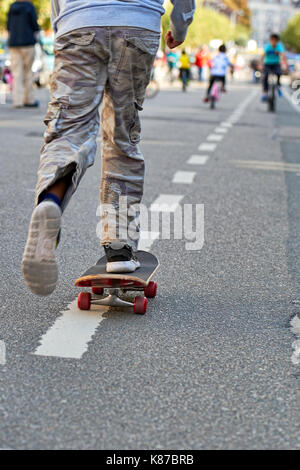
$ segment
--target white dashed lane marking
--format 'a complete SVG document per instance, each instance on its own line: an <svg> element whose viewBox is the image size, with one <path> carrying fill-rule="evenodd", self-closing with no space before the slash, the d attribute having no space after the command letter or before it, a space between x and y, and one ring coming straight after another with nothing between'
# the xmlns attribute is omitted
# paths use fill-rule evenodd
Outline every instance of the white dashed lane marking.
<svg viewBox="0 0 300 470"><path fill-rule="evenodd" d="M217 145L216 143L204 143L200 144L200 145L198 149L200 151L208 151L212 152L216 149Z"/></svg>
<svg viewBox="0 0 300 470"><path fill-rule="evenodd" d="M217 127L214 131L215 133L226 134L228 132L228 128L224 127Z"/></svg>
<svg viewBox="0 0 300 470"><path fill-rule="evenodd" d="M198 165L204 165L207 161L209 158L209 156L207 155L193 155L187 160L187 164Z"/></svg>
<svg viewBox="0 0 300 470"><path fill-rule="evenodd" d="M222 135L214 134L210 134L207 138L208 141L217 142L219 142L223 140L224 136Z"/></svg>
<svg viewBox="0 0 300 470"><path fill-rule="evenodd" d="M4 341L0 340L0 365L5 365L6 363L6 346Z"/></svg>
<svg viewBox="0 0 300 470"><path fill-rule="evenodd" d="M101 307L97 306L97 310L83 311L79 310L77 306L77 299L68 305L67 310L62 312L53 325L41 339L40 344L34 353L34 355L67 358L80 359L84 353L88 350L88 345L100 324L105 318L103 314L110 309L107 307Z"/></svg>
<svg viewBox="0 0 300 470"><path fill-rule="evenodd" d="M196 175L196 172L186 171L179 171L175 173L175 174L172 181L173 183L186 184L192 184Z"/></svg>
<svg viewBox="0 0 300 470"><path fill-rule="evenodd" d="M184 196L180 195L175 195L161 194L151 205L150 207L150 211L155 212L175 212L180 203Z"/></svg>
<svg viewBox="0 0 300 470"><path fill-rule="evenodd" d="M292 344L294 351L291 359L293 364L296 365L300 364L300 319L297 315L290 321L292 331L297 339Z"/></svg>

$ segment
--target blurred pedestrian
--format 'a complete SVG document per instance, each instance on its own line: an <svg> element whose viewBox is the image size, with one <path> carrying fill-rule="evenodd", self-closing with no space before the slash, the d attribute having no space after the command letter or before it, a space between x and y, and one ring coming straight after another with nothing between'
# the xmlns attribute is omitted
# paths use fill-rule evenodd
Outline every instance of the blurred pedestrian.
<svg viewBox="0 0 300 470"><path fill-rule="evenodd" d="M203 73L205 66L207 66L210 58L208 49L206 45L202 45L204 46L200 46L195 56L195 65L198 69L198 80L201 81L203 80Z"/></svg>
<svg viewBox="0 0 300 470"><path fill-rule="evenodd" d="M176 77L177 64L178 60L178 56L177 52L173 51L174 50L169 50L166 55L168 67L168 71L170 82L173 83Z"/></svg>
<svg viewBox="0 0 300 470"><path fill-rule="evenodd" d="M180 78L182 82L182 90L185 92L187 88L188 83L190 79L190 75L191 63L189 56L183 48L179 61L180 69Z"/></svg>
<svg viewBox="0 0 300 470"><path fill-rule="evenodd" d="M9 33L9 44L11 60L11 66L13 77L13 104L15 108L28 107L36 107L40 104L35 100L34 93L33 82L32 65L34 61L35 51L35 45L39 32L39 26L37 22L37 16L35 8L30 1L18 0L11 4L8 15L7 25L7 29Z"/></svg>
<svg viewBox="0 0 300 470"><path fill-rule="evenodd" d="M201 81L202 81L203 62L203 50L202 45L197 52L195 56L195 66L197 67L198 71L198 80Z"/></svg>

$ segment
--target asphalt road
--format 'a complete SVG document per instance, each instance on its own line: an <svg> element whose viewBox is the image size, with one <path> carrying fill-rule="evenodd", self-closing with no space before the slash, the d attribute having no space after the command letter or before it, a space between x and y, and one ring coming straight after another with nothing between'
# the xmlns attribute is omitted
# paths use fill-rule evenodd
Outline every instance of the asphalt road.
<svg viewBox="0 0 300 470"><path fill-rule="evenodd" d="M56 293L45 299L37 298L26 290L21 276L20 265L32 206L47 97L45 90L41 92L41 110L15 110L8 104L0 106L1 218L0 346L0 448L27 449L295 449L300 447L299 420L299 367L291 361L294 339L289 322L300 310L299 272L300 190L300 115L284 98L280 100L276 114L269 114L259 100L261 91L251 85L231 85L214 112L201 102L203 91L193 90L186 94L176 91L163 91L154 100L146 102L143 114L143 149L147 165L145 203L148 207L161 195L182 196L181 204L205 204L205 240L201 251L186 251L186 240L155 240L151 249L160 259L161 267L156 279L159 285L159 297L150 301L147 316L135 316L130 311L97 310L80 316L72 306L77 293L73 280L99 258L100 250L96 232L100 169L100 160L88 171L64 216L62 238L58 251L60 278ZM89 321L92 334L79 358L62 357L61 348L68 335L68 321L75 321L78 331L73 343L82 341L81 334ZM38 354L39 347L48 342L56 353L51 356ZM186 163L192 155L207 156L197 165ZM189 175L180 173L175 181L191 177L192 183L172 182L176 172L193 172ZM200 145L215 142L215 146L203 151ZM224 136L219 142L212 135ZM229 131L214 131L220 127ZM56 323L63 318L67 323Z"/></svg>

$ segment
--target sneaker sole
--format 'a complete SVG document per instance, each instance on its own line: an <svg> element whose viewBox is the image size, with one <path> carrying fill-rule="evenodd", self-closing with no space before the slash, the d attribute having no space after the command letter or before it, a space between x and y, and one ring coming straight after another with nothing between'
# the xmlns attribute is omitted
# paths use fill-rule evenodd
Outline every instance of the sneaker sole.
<svg viewBox="0 0 300 470"><path fill-rule="evenodd" d="M36 207L31 218L28 237L22 261L22 271L25 282L28 288L35 294L39 296L46 296L51 294L55 289L58 278L58 269L55 257L55 251L56 241L60 227L61 219L61 210L56 204L50 201L45 201Z"/></svg>

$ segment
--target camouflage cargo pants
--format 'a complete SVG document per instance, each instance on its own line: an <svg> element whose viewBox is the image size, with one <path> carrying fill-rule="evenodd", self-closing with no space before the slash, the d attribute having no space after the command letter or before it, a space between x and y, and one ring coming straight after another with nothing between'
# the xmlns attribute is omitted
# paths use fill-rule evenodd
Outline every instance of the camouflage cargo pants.
<svg viewBox="0 0 300 470"><path fill-rule="evenodd" d="M65 208L88 167L93 165L97 148L96 141L99 131L99 107L103 99L101 123L102 131L102 163L100 193L101 223L101 245L117 239L124 240L136 249L139 229L137 206L140 202L143 194L144 172L144 159L138 145L141 131L139 113L142 107L146 89L150 79L153 63L159 44L159 34L141 28L98 27L78 29L58 38L55 43L55 64L51 87L51 99L45 121L47 127L42 148L36 193L36 203L43 192L57 181L68 174L72 174L71 183L62 202L62 209ZM127 230L130 225L135 227L136 236L128 238Z"/></svg>

